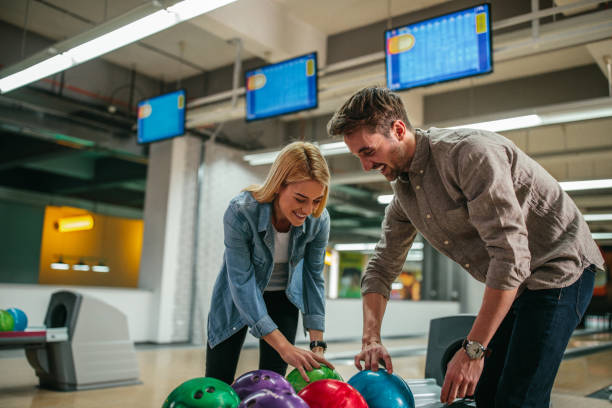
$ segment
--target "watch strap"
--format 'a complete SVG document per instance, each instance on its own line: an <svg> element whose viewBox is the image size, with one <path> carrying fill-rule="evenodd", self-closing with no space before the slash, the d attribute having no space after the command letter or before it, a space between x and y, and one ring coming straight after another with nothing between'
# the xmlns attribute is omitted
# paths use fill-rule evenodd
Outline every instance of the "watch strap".
<svg viewBox="0 0 612 408"><path fill-rule="evenodd" d="M316 340L310 342L310 350L312 350L317 347L322 347L324 351L327 349L327 343L324 341Z"/></svg>
<svg viewBox="0 0 612 408"><path fill-rule="evenodd" d="M469 339L465 338L462 343L461 349L462 348L467 351L466 345L467 346L469 342L474 343L475 343L479 345L483 353L481 358L489 357L492 351L490 348L485 347L480 343L476 341L470 341Z"/></svg>

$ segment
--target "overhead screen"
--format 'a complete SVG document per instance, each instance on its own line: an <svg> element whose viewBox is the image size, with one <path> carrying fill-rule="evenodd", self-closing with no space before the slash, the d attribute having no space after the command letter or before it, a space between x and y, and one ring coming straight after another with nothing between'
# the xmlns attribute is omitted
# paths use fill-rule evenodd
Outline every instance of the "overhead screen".
<svg viewBox="0 0 612 408"><path fill-rule="evenodd" d="M246 90L246 120L249 121L266 118L318 107L317 78L317 53L311 53L302 56L262 67L246 72L245 78Z"/></svg>
<svg viewBox="0 0 612 408"><path fill-rule="evenodd" d="M402 90L492 72L492 57L490 15L490 4L484 4L386 31L385 35L387 87L392 90Z"/></svg>
<svg viewBox="0 0 612 408"><path fill-rule="evenodd" d="M183 135L185 131L185 90L180 90L169 93L138 102L138 126L137 139L139 143L148 143L173 137Z"/></svg>

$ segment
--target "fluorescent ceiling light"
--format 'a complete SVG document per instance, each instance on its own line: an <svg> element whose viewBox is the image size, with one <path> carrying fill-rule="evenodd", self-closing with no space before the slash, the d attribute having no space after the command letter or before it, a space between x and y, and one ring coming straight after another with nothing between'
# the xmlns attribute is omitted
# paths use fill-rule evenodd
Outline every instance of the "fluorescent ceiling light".
<svg viewBox="0 0 612 408"><path fill-rule="evenodd" d="M109 52L168 28L181 21L176 16L165 10L161 10L156 12L108 33L104 34L85 43L69 50L65 54L74 61L74 65L82 63Z"/></svg>
<svg viewBox="0 0 612 408"><path fill-rule="evenodd" d="M93 272L99 272L106 273L110 271L110 269L108 266L102 265L93 265L92 268Z"/></svg>
<svg viewBox="0 0 612 408"><path fill-rule="evenodd" d="M612 233L592 233L592 238L595 240L612 240Z"/></svg>
<svg viewBox="0 0 612 408"><path fill-rule="evenodd" d="M323 144L319 146L324 156L329 156L341 154L346 154L350 152L348 148L344 142L333 142L331 143Z"/></svg>
<svg viewBox="0 0 612 408"><path fill-rule="evenodd" d="M7 77L0 79L0 93L4 93L27 84L35 80L40 79L69 68L72 66L72 62L69 57L62 54L56 55L37 64L13 74Z"/></svg>
<svg viewBox="0 0 612 408"><path fill-rule="evenodd" d="M78 271L89 271L90 269L89 265L85 264L74 264L72 267L73 270Z"/></svg>
<svg viewBox="0 0 612 408"><path fill-rule="evenodd" d="M57 262L55 263L51 263L51 269L58 270L67 270L69 269L69 265L66 263L61 262Z"/></svg>
<svg viewBox="0 0 612 408"><path fill-rule="evenodd" d="M559 183L563 190L568 191L577 191L595 189L603 189L612 188L612 179L602 179L598 180L585 180L581 181L561 182ZM376 198L379 204L389 204L393 197L392 193L391 195L380 195Z"/></svg>
<svg viewBox="0 0 612 408"><path fill-rule="evenodd" d="M559 183L564 191L575 191L595 189L599 189L612 188L612 179L601 179L597 180L586 180L582 181L562 182Z"/></svg>
<svg viewBox="0 0 612 408"><path fill-rule="evenodd" d="M280 150L274 151L250 154L244 156L243 159L249 162L250 165L255 166L273 163L276 158L280 152ZM322 144L318 146L324 156L330 156L334 155L350 153L348 148L344 142L332 142L328 143Z"/></svg>
<svg viewBox="0 0 612 408"><path fill-rule="evenodd" d="M392 200L394 195L392 194L388 195L379 195L377 198L377 202L380 204L389 204Z"/></svg>
<svg viewBox="0 0 612 408"><path fill-rule="evenodd" d="M612 221L612 214L585 214L584 217L585 221L593 222L598 221Z"/></svg>
<svg viewBox="0 0 612 408"><path fill-rule="evenodd" d="M249 162L250 165L255 166L266 164L272 164L280 152L281 151L274 151L270 152L259 153L246 155L243 158L244 160Z"/></svg>
<svg viewBox="0 0 612 408"><path fill-rule="evenodd" d="M451 129L467 128L485 130L496 132L532 127L538 126L543 123L541 118L538 115L533 114L529 115L520 116L497 120L468 124L457 126L447 127Z"/></svg>
<svg viewBox="0 0 612 408"><path fill-rule="evenodd" d="M154 34L187 20L233 2L237 0L184 0L164 9L156 9L148 15L142 16L142 8L135 9L131 12L136 20L123 23L125 19L129 20L129 14L120 16L71 39L60 42L23 62L19 63L0 72L3 76L0 80L0 93L5 93L58 72L62 71ZM20 65L24 65L22 69L17 69ZM152 5L144 5L141 7L149 7Z"/></svg>

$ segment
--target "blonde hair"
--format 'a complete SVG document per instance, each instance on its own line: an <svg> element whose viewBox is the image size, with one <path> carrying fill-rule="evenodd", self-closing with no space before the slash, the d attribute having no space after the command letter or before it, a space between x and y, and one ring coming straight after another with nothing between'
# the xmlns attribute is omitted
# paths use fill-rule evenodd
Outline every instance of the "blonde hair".
<svg viewBox="0 0 612 408"><path fill-rule="evenodd" d="M282 187L288 184L312 180L321 183L324 187L324 191L323 196L318 206L313 212L314 217L319 217L325 208L329 191L330 175L327 163L317 146L311 143L298 141L290 144L283 148L273 163L271 168L263 185L251 185L242 191L250 191L255 199L261 203L265 203L272 202Z"/></svg>

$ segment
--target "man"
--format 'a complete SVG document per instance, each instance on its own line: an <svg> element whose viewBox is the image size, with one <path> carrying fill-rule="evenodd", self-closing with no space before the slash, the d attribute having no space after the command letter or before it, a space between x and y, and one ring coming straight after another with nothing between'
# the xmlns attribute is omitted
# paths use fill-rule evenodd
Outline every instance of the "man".
<svg viewBox="0 0 612 408"><path fill-rule="evenodd" d="M550 392L564 351L574 329L581 319L592 295L595 268L603 268L603 260L583 218L571 199L545 170L503 136L491 132L467 129L413 129L399 96L384 88L366 88L351 96L328 123L328 134L342 136L350 151L359 158L365 171L378 170L392 183L394 198L386 208L381 237L362 280L364 326L361 352L355 358L356 367L377 370L379 360L383 360L388 370L392 371L391 359L380 338L380 328L392 283L401 271L408 251L418 231L436 248L466 269L472 276L486 285L481 308L462 348L457 352L449 363L441 394L441 402L450 403L455 399L475 395L478 407L549 407Z"/></svg>

